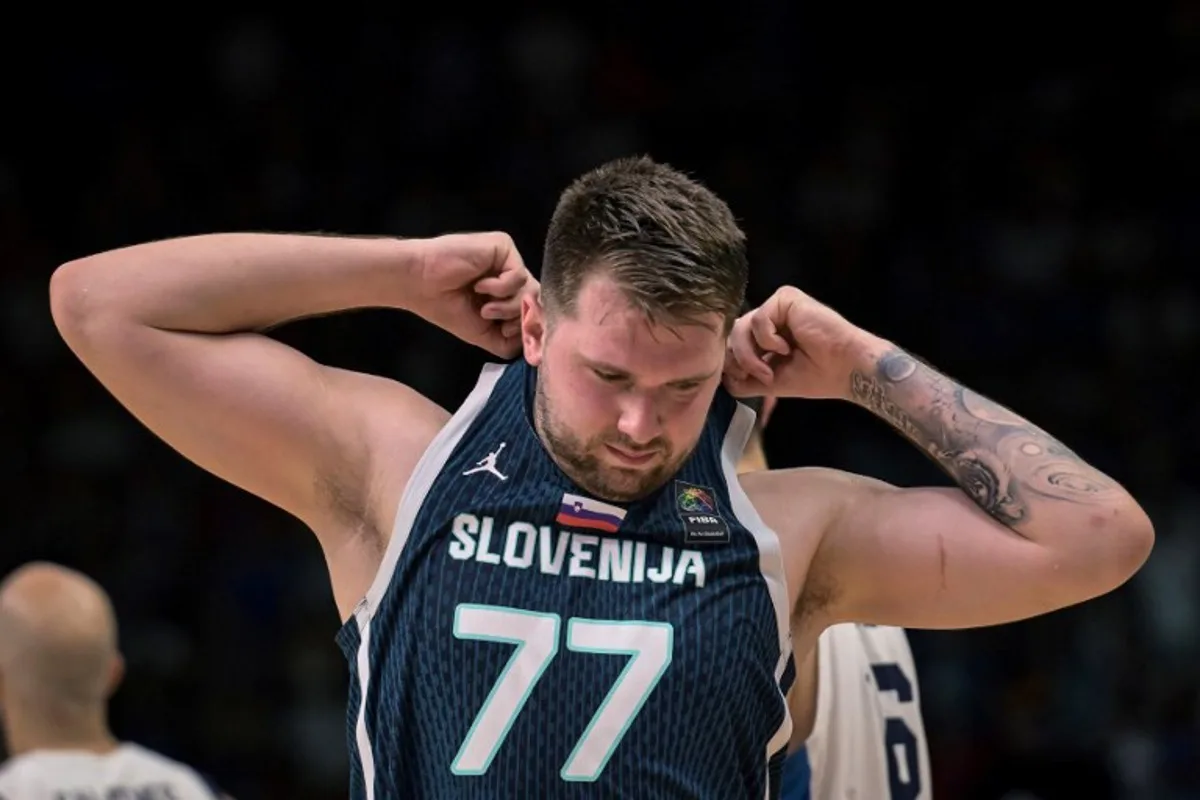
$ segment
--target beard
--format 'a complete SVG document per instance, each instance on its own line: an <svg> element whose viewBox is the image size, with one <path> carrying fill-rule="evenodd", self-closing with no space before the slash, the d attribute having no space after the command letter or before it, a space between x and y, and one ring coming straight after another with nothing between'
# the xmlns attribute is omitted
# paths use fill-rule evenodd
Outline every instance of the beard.
<svg viewBox="0 0 1200 800"><path fill-rule="evenodd" d="M540 373L536 382L534 405L534 425L549 454L563 472L584 490L600 499L618 502L629 502L643 498L665 485L675 473L693 449L694 445L680 456L675 455L671 446L665 439L656 439L648 445L638 445L616 430L585 440L580 438L561 420L554 415L547 398ZM634 451L653 449L660 453L659 459L646 468L621 467L603 463L600 454L607 443Z"/></svg>

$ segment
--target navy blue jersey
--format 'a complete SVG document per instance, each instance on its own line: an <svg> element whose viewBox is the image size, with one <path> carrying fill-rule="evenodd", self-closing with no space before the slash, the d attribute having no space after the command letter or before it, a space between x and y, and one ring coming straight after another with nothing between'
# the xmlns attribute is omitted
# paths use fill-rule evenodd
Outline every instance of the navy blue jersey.
<svg viewBox="0 0 1200 800"><path fill-rule="evenodd" d="M671 481L641 502L618 506L591 496L563 474L547 454L530 421L536 371L521 362L485 368L477 387L424 454L407 486L378 576L337 639L350 662L349 741L352 757L351 798L362 799L626 797L635 798L774 798L791 729L784 698L793 676L785 575L776 537L762 522L738 484L735 466L753 425L753 413L720 389L695 451Z"/></svg>

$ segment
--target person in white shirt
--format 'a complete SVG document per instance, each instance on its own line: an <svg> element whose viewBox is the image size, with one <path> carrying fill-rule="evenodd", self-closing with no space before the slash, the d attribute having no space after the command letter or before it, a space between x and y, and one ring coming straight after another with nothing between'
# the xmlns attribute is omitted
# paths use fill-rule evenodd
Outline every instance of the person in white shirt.
<svg viewBox="0 0 1200 800"><path fill-rule="evenodd" d="M0 585L0 712L9 758L0 768L0 800L230 800L192 768L134 744L118 741L109 728L107 708L109 699L123 677L124 667L117 643L117 624L111 602L102 588L88 576L55 564L35 562L15 570Z"/></svg>
<svg viewBox="0 0 1200 800"><path fill-rule="evenodd" d="M781 800L930 800L932 794L930 764L914 660L904 628L845 623L825 628L816 645L796 664L797 674L788 698L794 727L782 781ZM761 435L775 406L774 398L742 400L757 412L755 428L739 464L739 473L768 469Z"/></svg>

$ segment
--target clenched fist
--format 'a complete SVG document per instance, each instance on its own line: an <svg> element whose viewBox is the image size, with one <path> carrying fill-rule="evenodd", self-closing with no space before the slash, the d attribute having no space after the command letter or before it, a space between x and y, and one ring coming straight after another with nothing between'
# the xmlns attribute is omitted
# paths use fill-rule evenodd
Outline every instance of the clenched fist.
<svg viewBox="0 0 1200 800"><path fill-rule="evenodd" d="M786 286L779 289L763 304L738 319L729 337L724 380L727 389L737 397L766 395L814 399L850 399L851 372L872 352L881 350L882 340L852 324L832 309L793 287Z"/></svg>
<svg viewBox="0 0 1200 800"><path fill-rule="evenodd" d="M501 232L446 234L421 242L421 261L414 290L420 296L413 309L416 313L466 342L476 345L500 357L510 358L521 352L520 309L523 295L538 290L538 283L529 273L511 237Z"/></svg>

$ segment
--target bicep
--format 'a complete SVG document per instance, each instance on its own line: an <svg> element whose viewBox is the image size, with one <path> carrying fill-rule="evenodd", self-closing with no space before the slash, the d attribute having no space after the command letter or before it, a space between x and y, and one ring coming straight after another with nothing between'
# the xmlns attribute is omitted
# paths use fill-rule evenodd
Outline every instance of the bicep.
<svg viewBox="0 0 1200 800"><path fill-rule="evenodd" d="M831 622L850 621L915 628L964 628L1006 623L1064 607L1079 599L1050 549L1025 538L986 515L961 490L950 488L900 488L857 476L847 476L837 484L838 510L824 533L811 569L826 575L838 591L830 610Z"/></svg>

